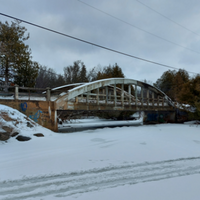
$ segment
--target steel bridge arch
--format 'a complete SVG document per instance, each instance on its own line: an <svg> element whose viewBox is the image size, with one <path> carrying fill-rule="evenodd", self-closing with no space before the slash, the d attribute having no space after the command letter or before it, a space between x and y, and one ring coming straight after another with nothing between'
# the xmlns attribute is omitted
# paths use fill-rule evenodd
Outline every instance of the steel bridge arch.
<svg viewBox="0 0 200 200"><path fill-rule="evenodd" d="M170 106L174 106L174 105L170 98L163 92L157 88L147 83L146 83L132 79L120 78L112 78L108 79L104 79L96 81L83 84L80 84L80 85L68 90L64 95L60 97L55 101L56 105L56 109L58 109L71 100L79 96L89 92L93 90L96 90L103 87L114 85L114 90L116 95L116 85L122 85L122 89L121 89L124 96L124 85L128 85L130 86L134 85L137 92L137 86L141 87L141 89L146 89L155 93L164 99ZM129 92L129 93L131 97L130 90Z"/></svg>

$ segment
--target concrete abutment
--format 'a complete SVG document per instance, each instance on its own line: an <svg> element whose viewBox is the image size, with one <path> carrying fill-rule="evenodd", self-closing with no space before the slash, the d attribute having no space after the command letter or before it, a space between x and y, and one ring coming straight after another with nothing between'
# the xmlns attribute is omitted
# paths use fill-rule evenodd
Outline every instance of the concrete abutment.
<svg viewBox="0 0 200 200"><path fill-rule="evenodd" d="M26 100L0 100L0 104L8 106L19 111L24 114L31 119L44 127L56 132L58 131L57 120L57 112L55 108L55 103L50 101L36 101L30 100L32 101Z"/></svg>

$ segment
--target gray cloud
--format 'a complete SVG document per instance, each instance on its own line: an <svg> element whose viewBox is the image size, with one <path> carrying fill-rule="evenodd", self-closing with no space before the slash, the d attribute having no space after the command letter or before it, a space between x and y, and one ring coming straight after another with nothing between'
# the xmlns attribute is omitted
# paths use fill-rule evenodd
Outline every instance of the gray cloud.
<svg viewBox="0 0 200 200"><path fill-rule="evenodd" d="M31 0L27 1L19 0L0 0L1 8L1 12L10 15L53 29L72 36L136 56L175 67L181 68L199 73L200 55L185 48L191 49L200 53L200 29L198 19L200 16L199 10L200 2L193 0L174 1L160 0L139 0L166 16L197 33L196 35L173 23L149 9L137 1L123 0L112 0L108 1L104 0L99 1L83 0L84 2L89 4L110 14L134 26L126 24L83 4L76 0ZM33 59L41 64L52 68L58 73L63 73L63 67L73 64L74 60L79 60L83 61L88 69L98 65L104 66L117 63L123 70L127 78L132 78L140 80L146 79L155 82L167 68L151 64L111 52L62 36L22 23L28 30L31 36L28 42L27 42L32 50ZM0 16L0 22L10 21L10 19ZM149 32L172 42L170 43L148 33ZM139 29L132 27L137 26ZM146 31L138 30L142 29ZM183 46L187 48L179 47Z"/></svg>

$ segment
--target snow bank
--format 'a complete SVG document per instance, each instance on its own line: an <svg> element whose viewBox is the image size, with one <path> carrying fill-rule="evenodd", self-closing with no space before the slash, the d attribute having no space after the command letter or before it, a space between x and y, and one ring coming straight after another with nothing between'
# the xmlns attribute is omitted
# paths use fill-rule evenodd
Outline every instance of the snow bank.
<svg viewBox="0 0 200 200"><path fill-rule="evenodd" d="M38 133L42 133L46 136L48 136L52 134L53 132L43 127L36 123L28 117L17 110L10 107L4 105L0 105L0 125L1 127L6 126L11 128L12 129L12 133L17 132L21 135L31 137L32 139L36 137L34 136L33 135L33 134ZM16 140L15 138L11 138L7 141L9 142L13 141L12 142Z"/></svg>

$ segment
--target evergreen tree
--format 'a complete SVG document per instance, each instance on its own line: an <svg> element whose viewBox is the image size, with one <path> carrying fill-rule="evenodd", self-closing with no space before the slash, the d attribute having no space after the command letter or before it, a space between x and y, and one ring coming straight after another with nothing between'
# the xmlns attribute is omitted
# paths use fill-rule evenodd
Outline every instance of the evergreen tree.
<svg viewBox="0 0 200 200"><path fill-rule="evenodd" d="M180 90L180 91L177 96L178 97L178 101L179 103L188 104L193 107L196 108L196 112L194 113L190 113L190 115L194 118L200 119L200 77L198 74L197 76L193 78L187 82L185 82Z"/></svg>
<svg viewBox="0 0 200 200"><path fill-rule="evenodd" d="M170 97L173 101L177 101L178 99L178 95L184 84L188 82L189 80L189 75L186 70L180 69L176 72L174 69L173 71L169 70L163 73L163 75L158 79L154 85L156 87L163 91L164 93Z"/></svg>
<svg viewBox="0 0 200 200"><path fill-rule="evenodd" d="M125 77L123 73L121 68L117 65L117 62L116 64L112 66L110 64L108 67L104 67L103 70L98 72L97 76L97 80L111 78L123 78Z"/></svg>
<svg viewBox="0 0 200 200"><path fill-rule="evenodd" d="M124 73L123 73L121 68L119 67L117 63L114 63L116 64L112 66L110 65L108 66L103 68L102 70L97 73L97 80L103 79L114 78L125 78ZM134 95L135 93L134 87L132 85L131 90L131 94ZM127 93L128 91L128 85L124 85L124 89ZM115 85L120 88L122 86L120 85Z"/></svg>
<svg viewBox="0 0 200 200"><path fill-rule="evenodd" d="M191 111L189 114L193 119L200 119L200 75L198 75L194 78L190 79L188 72L182 69L178 70L180 71L170 71L164 72L162 76L158 79L154 85L156 86L164 92L173 100L183 105L186 104L191 106L196 109L196 112L192 113Z"/></svg>
<svg viewBox="0 0 200 200"><path fill-rule="evenodd" d="M154 86L158 88L171 98L174 99L174 95L173 91L174 81L175 73L177 72L169 70L165 72L164 72L160 78L155 82L157 83L154 83Z"/></svg>
<svg viewBox="0 0 200 200"><path fill-rule="evenodd" d="M184 84L189 82L189 76L188 72L182 69L179 69L179 71L175 73L175 75L173 81L173 89L172 87L173 95L173 99L176 101L178 101L178 97L180 92L182 89L184 85Z"/></svg>
<svg viewBox="0 0 200 200"><path fill-rule="evenodd" d="M24 62L17 68L16 73L17 74L14 78L14 83L20 86L27 87L35 87L36 81L36 79L38 75L39 66L37 62L33 62L27 59L28 60L24 60Z"/></svg>
<svg viewBox="0 0 200 200"><path fill-rule="evenodd" d="M29 34L25 36L26 28L21 26L19 22L12 22L10 26L8 22L4 24L0 22L0 50L1 48L0 55L0 59L1 77L4 77L5 81L5 85L8 86L9 82L9 80L13 78L17 69L18 69L23 62L27 62L23 60L29 58L30 58L30 52L27 45L23 44L25 43L23 42L29 38ZM25 53L28 56L24 56Z"/></svg>
<svg viewBox="0 0 200 200"><path fill-rule="evenodd" d="M88 82L87 73L86 67L82 62L82 65L79 77L80 82L84 82L82 83L87 82Z"/></svg>

